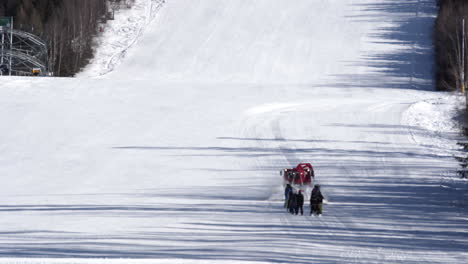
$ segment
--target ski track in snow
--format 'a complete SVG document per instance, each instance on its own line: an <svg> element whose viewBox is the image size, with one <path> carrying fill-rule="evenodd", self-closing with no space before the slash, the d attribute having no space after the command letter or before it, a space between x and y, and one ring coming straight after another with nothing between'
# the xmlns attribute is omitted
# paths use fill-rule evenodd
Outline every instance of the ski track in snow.
<svg viewBox="0 0 468 264"><path fill-rule="evenodd" d="M96 60L76 78L3 78L0 90L0 116L3 126L0 142L0 173L3 177L0 210L0 264L187 263L465 263L468 256L466 181L457 179L454 170L458 165L453 156L459 154L457 128L446 116L455 116L457 96L433 92L431 33L436 8L431 0L299 0L292 2L276 0L197 1L191 0L136 0L135 8L119 13L103 35ZM323 217L308 216L308 191L305 195L305 216L295 216L285 212L279 169L295 166L298 162L312 162L326 200ZM122 25L133 30L120 30Z"/></svg>

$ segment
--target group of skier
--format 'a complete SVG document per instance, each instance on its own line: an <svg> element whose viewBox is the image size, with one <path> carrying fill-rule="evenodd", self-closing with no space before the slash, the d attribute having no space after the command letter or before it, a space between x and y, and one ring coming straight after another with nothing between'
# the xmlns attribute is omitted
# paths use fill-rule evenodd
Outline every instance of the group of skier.
<svg viewBox="0 0 468 264"><path fill-rule="evenodd" d="M289 213L296 215L300 214L303 215L305 210L303 209L304 203L304 196L301 189L295 192L291 184L287 184L285 190L285 202L284 206ZM313 189L310 196L310 215L314 214L315 215L322 215L322 206L324 198L320 190L320 185L316 184Z"/></svg>

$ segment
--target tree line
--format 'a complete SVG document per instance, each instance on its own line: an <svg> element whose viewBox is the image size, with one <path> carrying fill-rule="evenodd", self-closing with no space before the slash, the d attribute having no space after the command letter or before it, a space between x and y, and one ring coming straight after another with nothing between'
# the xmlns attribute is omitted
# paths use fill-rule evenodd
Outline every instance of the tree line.
<svg viewBox="0 0 468 264"><path fill-rule="evenodd" d="M55 76L72 76L76 73L89 62L93 55L93 39L99 31L99 25L111 18L110 13L110 4L117 5L130 0L2 0L0 3L0 16L10 16L14 18L14 28L32 33L44 39L48 44L48 63Z"/></svg>
<svg viewBox="0 0 468 264"><path fill-rule="evenodd" d="M466 73L467 51L468 44L466 38L468 35L468 1L462 0L438 0L437 3L439 7L438 15L435 23L434 32L434 40L436 67L436 86L438 90L451 91L460 90L463 84L466 89L466 76L465 83L462 83L462 73ZM465 25L465 47L464 58L462 57L463 51L462 47L463 43L463 18L466 18Z"/></svg>

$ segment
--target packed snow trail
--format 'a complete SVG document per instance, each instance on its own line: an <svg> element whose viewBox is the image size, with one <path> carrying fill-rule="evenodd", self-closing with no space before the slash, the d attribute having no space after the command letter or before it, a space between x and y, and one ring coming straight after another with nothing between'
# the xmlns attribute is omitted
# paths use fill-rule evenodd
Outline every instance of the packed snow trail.
<svg viewBox="0 0 468 264"><path fill-rule="evenodd" d="M365 18L376 20L371 23L357 23L350 16L362 14L363 10L375 7L385 8L373 5L373 1L329 1L297 1L293 4L287 1L278 1L258 0L253 2L248 0L203 2L205 1L178 0L167 2L163 11L158 14L157 24L149 30L144 39L130 52L125 64L108 76L112 78L149 79L164 82L207 83L220 82L227 83L292 84L319 84L321 80L335 74L349 74L364 73L371 69L366 65L349 67L349 63L358 61L364 50L367 54L377 50L386 50L385 45L379 46L365 41L377 26L389 26L389 21L379 22L373 17ZM379 12L368 11L374 16ZM326 84L334 84L336 77L334 81Z"/></svg>
<svg viewBox="0 0 468 264"><path fill-rule="evenodd" d="M452 172L456 166L451 124L438 119L438 110L450 106L451 96L432 91L430 32L436 10L433 1L322 0L261 0L211 1L167 0L157 17L115 71L99 79L79 78L3 78L0 90L0 116L3 125L0 140L0 166L2 202L0 206L0 257L0 263L82 263L81 258L113 258L84 261L88 263L146 263L142 260L115 258L151 258L163 263L463 263L468 257L466 194ZM285 213L279 169L293 166L300 161L312 161L327 200L323 217L293 216Z"/></svg>

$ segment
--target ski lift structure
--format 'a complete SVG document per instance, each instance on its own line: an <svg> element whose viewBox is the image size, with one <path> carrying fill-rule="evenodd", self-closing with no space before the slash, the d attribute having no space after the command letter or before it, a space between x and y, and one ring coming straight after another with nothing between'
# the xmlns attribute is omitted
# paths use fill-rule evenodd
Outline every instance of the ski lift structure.
<svg viewBox="0 0 468 264"><path fill-rule="evenodd" d="M13 29L13 17L0 17L0 75L33 76L47 76L51 70L48 66L48 51L46 42L35 35L30 33Z"/></svg>

